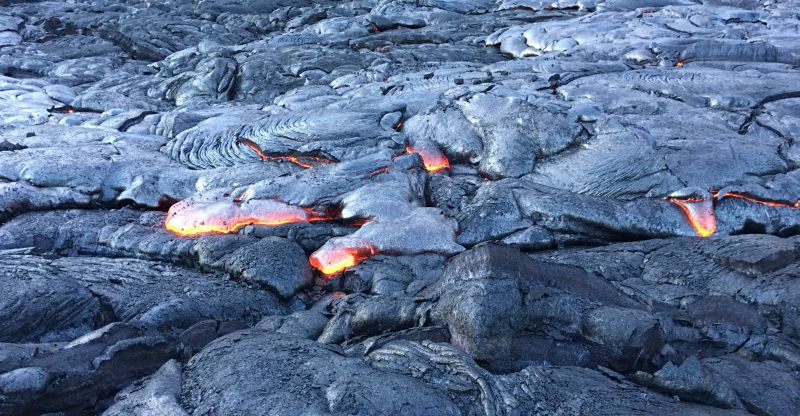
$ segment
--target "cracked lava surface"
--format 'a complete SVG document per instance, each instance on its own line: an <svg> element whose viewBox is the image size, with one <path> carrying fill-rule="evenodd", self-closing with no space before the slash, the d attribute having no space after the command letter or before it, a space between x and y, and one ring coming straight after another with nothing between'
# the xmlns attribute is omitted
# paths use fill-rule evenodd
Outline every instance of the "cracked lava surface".
<svg viewBox="0 0 800 416"><path fill-rule="evenodd" d="M551 3L534 0L323 0L0 1L0 415L387 415L720 415L797 416L800 412L800 5L799 0L567 0Z"/></svg>

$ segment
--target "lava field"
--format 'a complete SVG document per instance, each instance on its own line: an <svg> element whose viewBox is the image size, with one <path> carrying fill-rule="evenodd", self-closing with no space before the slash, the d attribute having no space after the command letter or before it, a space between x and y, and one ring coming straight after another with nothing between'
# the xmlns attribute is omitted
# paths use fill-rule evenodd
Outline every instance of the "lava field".
<svg viewBox="0 0 800 416"><path fill-rule="evenodd" d="M0 416L212 416L387 415L536 416L717 415L799 416L800 405L800 0L122 0L0 1Z"/></svg>

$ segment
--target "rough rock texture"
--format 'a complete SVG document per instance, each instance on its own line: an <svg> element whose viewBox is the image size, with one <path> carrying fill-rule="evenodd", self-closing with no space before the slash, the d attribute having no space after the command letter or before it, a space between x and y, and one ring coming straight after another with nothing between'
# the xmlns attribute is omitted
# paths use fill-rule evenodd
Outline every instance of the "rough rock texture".
<svg viewBox="0 0 800 416"><path fill-rule="evenodd" d="M0 415L439 415L726 415L792 416L800 414L800 1L757 1L749 0L332 0L0 1Z"/></svg>

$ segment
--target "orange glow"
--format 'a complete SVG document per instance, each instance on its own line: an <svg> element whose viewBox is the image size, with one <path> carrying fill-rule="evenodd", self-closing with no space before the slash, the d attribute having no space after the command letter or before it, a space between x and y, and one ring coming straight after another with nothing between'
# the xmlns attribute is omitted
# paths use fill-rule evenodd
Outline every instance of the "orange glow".
<svg viewBox="0 0 800 416"><path fill-rule="evenodd" d="M339 273L378 253L378 250L368 242L360 239L344 238L331 240L310 256L309 261L313 267L328 276Z"/></svg>
<svg viewBox="0 0 800 416"><path fill-rule="evenodd" d="M376 175L389 172L389 168L387 167L380 167L382 168L378 168L370 172L365 176L370 177L371 177Z"/></svg>
<svg viewBox="0 0 800 416"><path fill-rule="evenodd" d="M714 210L714 200L725 198L727 197L736 198L766 206L773 207L796 209L800 208L800 199L793 202L770 199L764 199L740 192L721 192L716 189L710 189L709 191L711 198L695 195L685 196L671 196L665 197L668 201L680 207L688 220L698 235L702 237L707 237L713 234L716 230L716 216Z"/></svg>
<svg viewBox="0 0 800 416"><path fill-rule="evenodd" d="M381 31L377 25L373 22L371 22L371 25L370 25L373 32L378 33L382 32Z"/></svg>
<svg viewBox="0 0 800 416"><path fill-rule="evenodd" d="M727 192L720 196L720 198L727 197L731 197L743 199L752 202L773 207L782 207L794 209L800 208L800 199L799 199L793 203L781 201L772 200L764 199L759 199L755 197L742 193L732 192Z"/></svg>
<svg viewBox="0 0 800 416"><path fill-rule="evenodd" d="M309 210L272 200L252 200L241 203L230 201L197 202L190 200L184 200L173 205L168 211L165 226L167 230L182 236L194 236L213 233L218 234L232 233L247 225L260 225L275 226L292 223L325 220L329 218L315 214Z"/></svg>
<svg viewBox="0 0 800 416"><path fill-rule="evenodd" d="M350 220L349 220L345 223L349 226L356 227L361 227L368 222L372 221L374 219L370 217L371 218L357 218Z"/></svg>
<svg viewBox="0 0 800 416"><path fill-rule="evenodd" d="M450 164L446 155L436 148L424 147L406 147L406 151L409 153L415 153L419 154L427 171L432 173L439 172L445 169L450 169Z"/></svg>
<svg viewBox="0 0 800 416"><path fill-rule="evenodd" d="M716 230L717 224L712 199L686 197L688 198L668 197L667 200L680 208L695 231L701 237L707 237L713 234Z"/></svg>
<svg viewBox="0 0 800 416"><path fill-rule="evenodd" d="M683 60L675 62L675 67L678 68L683 68L685 64L685 61L681 61Z"/></svg>
<svg viewBox="0 0 800 416"><path fill-rule="evenodd" d="M238 142L245 145L255 152L260 157L262 161L287 161L307 169L312 168L321 164L326 164L333 163L333 161L320 157L310 156L279 156L266 154L257 143L253 142L252 140L239 138Z"/></svg>
<svg viewBox="0 0 800 416"><path fill-rule="evenodd" d="M69 105L65 106L59 107L53 107L48 110L51 113L69 114L74 113L76 112L75 108Z"/></svg>

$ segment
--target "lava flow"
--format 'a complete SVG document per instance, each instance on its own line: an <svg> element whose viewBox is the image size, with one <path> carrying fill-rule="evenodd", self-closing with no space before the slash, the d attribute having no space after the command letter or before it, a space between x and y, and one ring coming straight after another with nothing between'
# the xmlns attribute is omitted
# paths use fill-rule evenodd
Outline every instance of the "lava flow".
<svg viewBox="0 0 800 416"><path fill-rule="evenodd" d="M769 206L774 207L782 207L794 209L800 208L800 199L799 199L793 203L783 201L764 199L760 199L750 195L744 193L734 192L726 192L723 194L718 196L718 198L731 197L736 198L743 199L747 201Z"/></svg>
<svg viewBox="0 0 800 416"><path fill-rule="evenodd" d="M66 106L54 107L50 107L47 111L52 114L71 114L79 112L86 113L101 113L101 111L85 108L76 108L70 105L64 105Z"/></svg>
<svg viewBox="0 0 800 416"><path fill-rule="evenodd" d="M193 236L212 233L221 234L232 233L247 225L261 225L276 226L290 223L305 222L329 219L304 208L293 206L274 200L251 200L240 203L233 201L223 201L203 202L184 200L173 205L168 212L165 225L166 229L182 236Z"/></svg>
<svg viewBox="0 0 800 416"><path fill-rule="evenodd" d="M311 265L324 274L328 276L336 274L366 259L375 255L379 252L372 244L365 240L347 237L343 238L329 240L326 244L311 255L309 259Z"/></svg>
<svg viewBox="0 0 800 416"><path fill-rule="evenodd" d="M291 155L289 156L268 154L263 151L259 145L251 140L247 139L238 138L237 142L243 144L251 149L260 157L262 161L287 161L307 169L312 168L321 164L327 164L334 163L333 161L322 157L306 155L301 155L297 156Z"/></svg>
<svg viewBox="0 0 800 416"><path fill-rule="evenodd" d="M712 197L705 197L694 195L676 195L667 197L668 201L676 205L681 209L691 225L700 237L707 237L713 234L716 230L717 225Z"/></svg>
<svg viewBox="0 0 800 416"><path fill-rule="evenodd" d="M407 154L415 153L419 154L423 161L424 166L427 171L433 173L441 171L450 168L450 164L446 155L438 149L426 146L424 147L406 147Z"/></svg>
<svg viewBox="0 0 800 416"><path fill-rule="evenodd" d="M47 110L51 113L66 114L71 114L76 112L76 110L71 106L63 106L61 107L53 107Z"/></svg>

